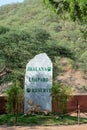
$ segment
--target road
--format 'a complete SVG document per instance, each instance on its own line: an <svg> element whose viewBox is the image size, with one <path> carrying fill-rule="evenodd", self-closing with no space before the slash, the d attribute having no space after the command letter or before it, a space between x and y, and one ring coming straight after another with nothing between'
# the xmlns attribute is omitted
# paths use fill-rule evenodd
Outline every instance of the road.
<svg viewBox="0 0 87 130"><path fill-rule="evenodd" d="M0 126L0 130L87 130L87 124L85 125L79 125L65 126L48 126L50 127L44 126L33 126L29 127L31 126L27 127L29 126L25 127L19 126L8 127L4 126Z"/></svg>

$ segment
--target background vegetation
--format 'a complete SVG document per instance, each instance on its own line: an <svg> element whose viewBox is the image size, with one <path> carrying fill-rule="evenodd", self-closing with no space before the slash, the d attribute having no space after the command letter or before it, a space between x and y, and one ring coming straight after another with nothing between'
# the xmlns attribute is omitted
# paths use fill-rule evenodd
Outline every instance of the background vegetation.
<svg viewBox="0 0 87 130"><path fill-rule="evenodd" d="M55 10L57 14L61 16L62 18L67 19L65 18L70 18L74 21L85 22L87 22L87 1L85 0L44 0L44 3L50 6L51 5L54 10Z"/></svg>
<svg viewBox="0 0 87 130"><path fill-rule="evenodd" d="M69 7L65 10L67 11L63 10L64 15L61 16L62 11L59 15L57 15L54 10L49 8L50 6L48 7L43 3L49 0L42 1L44 0L25 0L23 3L19 4L8 5L0 7L0 69L2 69L4 65L5 66L11 71L4 76L0 78L0 83L1 83L13 80L19 79L23 85L25 69L27 63L31 58L37 54L42 52L46 52L50 57L53 62L54 66L54 79L61 71L61 67L58 66L59 60L63 57L67 57L73 64L75 68L82 70L86 73L87 71L87 57L86 59L87 53L87 27L86 23L87 3L85 0L83 1L75 0L70 2L67 0L63 1L63 6L66 7L64 2L67 2L68 6ZM79 14L79 16L78 13L72 21L69 16L73 15L74 17L73 11L77 11L76 5L72 6L70 5L72 4L76 4L76 1L79 5L79 9L80 7L82 10ZM56 1L53 1L54 5ZM74 8L74 9L69 8L71 7ZM77 18L78 15L80 19ZM82 21L83 22L78 22L78 21ZM64 8L60 8L61 10Z"/></svg>

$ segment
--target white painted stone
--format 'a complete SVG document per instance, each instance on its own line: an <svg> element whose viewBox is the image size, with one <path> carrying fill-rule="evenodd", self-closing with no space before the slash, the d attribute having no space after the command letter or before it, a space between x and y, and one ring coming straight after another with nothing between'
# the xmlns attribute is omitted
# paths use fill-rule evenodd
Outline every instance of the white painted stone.
<svg viewBox="0 0 87 130"><path fill-rule="evenodd" d="M52 81L52 69L53 71L52 63L50 59L47 55L46 53L42 53L37 55L32 59L30 60L26 67L25 82L25 100L24 109L24 113L27 113L29 107L30 107L28 103L29 100L31 100L35 103L33 104L39 104L42 110L44 109L47 110L52 111L52 99L51 95Z"/></svg>

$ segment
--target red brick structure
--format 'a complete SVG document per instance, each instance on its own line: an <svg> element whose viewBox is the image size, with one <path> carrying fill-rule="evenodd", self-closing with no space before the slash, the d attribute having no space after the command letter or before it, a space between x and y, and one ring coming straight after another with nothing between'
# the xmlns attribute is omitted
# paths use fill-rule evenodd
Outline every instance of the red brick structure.
<svg viewBox="0 0 87 130"><path fill-rule="evenodd" d="M83 112L87 112L87 95L74 95L68 103L67 105L68 107L68 112L72 112L72 111L76 110L77 100L80 106L80 111ZM6 113L5 112L5 107L6 101L4 96L0 96L0 114ZM52 104L52 108L53 112L58 112L59 110L58 106L58 102L53 102ZM23 104L21 108L20 107L22 113L23 111Z"/></svg>
<svg viewBox="0 0 87 130"><path fill-rule="evenodd" d="M76 95L71 99L72 100L68 102L68 110L71 111L75 110L76 108L77 102L78 100L78 104L80 105L80 111L83 112L87 112L87 95Z"/></svg>
<svg viewBox="0 0 87 130"><path fill-rule="evenodd" d="M6 113L6 101L5 96L0 96L0 114L2 114ZM20 104L18 107L18 111L19 113L23 113L24 109L24 103Z"/></svg>
<svg viewBox="0 0 87 130"><path fill-rule="evenodd" d="M79 105L80 105L80 111L83 112L87 112L87 95L74 95L68 103L67 105L68 109L68 112L72 112L72 111L76 110L77 106L77 100ZM58 112L59 110L58 106L59 106L58 102L53 102L52 104L53 112Z"/></svg>
<svg viewBox="0 0 87 130"><path fill-rule="evenodd" d="M5 113L5 105L6 103L5 96L0 96L0 114Z"/></svg>

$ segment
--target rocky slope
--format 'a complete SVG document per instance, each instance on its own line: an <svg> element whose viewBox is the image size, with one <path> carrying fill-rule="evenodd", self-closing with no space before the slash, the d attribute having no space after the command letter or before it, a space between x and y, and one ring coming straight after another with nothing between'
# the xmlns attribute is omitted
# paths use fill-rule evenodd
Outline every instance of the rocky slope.
<svg viewBox="0 0 87 130"><path fill-rule="evenodd" d="M57 81L65 85L68 85L72 87L74 92L72 93L75 95L80 95L78 94L84 95L85 94L86 96L87 92L87 75L80 70L77 70L73 69L66 59L63 58L60 62L61 62L63 68L63 72L57 76Z"/></svg>

